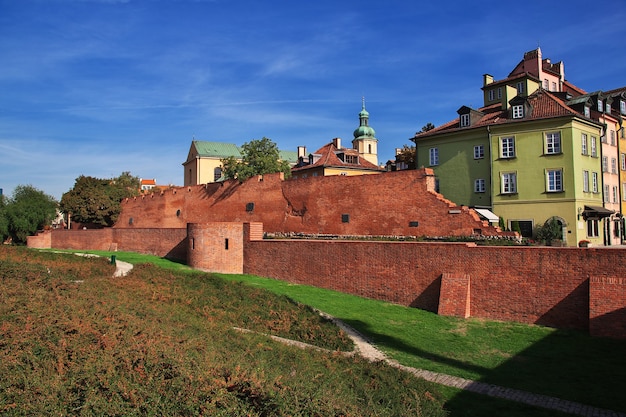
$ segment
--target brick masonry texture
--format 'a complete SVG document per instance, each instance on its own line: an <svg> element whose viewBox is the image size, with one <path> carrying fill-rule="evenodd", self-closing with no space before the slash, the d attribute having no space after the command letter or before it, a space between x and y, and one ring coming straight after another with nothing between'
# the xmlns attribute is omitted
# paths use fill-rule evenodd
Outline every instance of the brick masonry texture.
<svg viewBox="0 0 626 417"><path fill-rule="evenodd" d="M252 178L242 184L236 181L178 188L127 200L122 203L123 210L114 228L185 228L188 223L229 222L262 222L265 232L348 235L409 236L469 236L475 233L491 236L503 234L480 219L472 209L457 206L433 191L432 169L392 172L376 175L321 177L284 181L279 173Z"/></svg>

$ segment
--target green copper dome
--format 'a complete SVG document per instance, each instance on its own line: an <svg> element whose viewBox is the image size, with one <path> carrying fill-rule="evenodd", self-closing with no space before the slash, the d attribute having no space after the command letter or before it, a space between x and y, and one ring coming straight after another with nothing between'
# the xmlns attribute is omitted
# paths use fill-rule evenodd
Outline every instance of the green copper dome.
<svg viewBox="0 0 626 417"><path fill-rule="evenodd" d="M355 139L362 138L375 138L375 130L368 125L369 114L365 107L365 100L363 97L362 104L362 109L359 113L360 126L354 130L353 135Z"/></svg>

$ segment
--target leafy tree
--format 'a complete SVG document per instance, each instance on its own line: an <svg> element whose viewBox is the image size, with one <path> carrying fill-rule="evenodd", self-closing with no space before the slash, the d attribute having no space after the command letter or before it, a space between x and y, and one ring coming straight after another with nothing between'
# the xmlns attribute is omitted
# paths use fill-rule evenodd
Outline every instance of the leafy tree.
<svg viewBox="0 0 626 417"><path fill-rule="evenodd" d="M404 163L408 165L409 169L416 169L416 146L409 146L405 144L398 154L396 156L396 161Z"/></svg>
<svg viewBox="0 0 626 417"><path fill-rule="evenodd" d="M74 187L62 196L60 207L62 212L71 215L71 219L77 222L93 224L100 226L112 226L117 219L121 210L120 203L122 199L139 195L140 183L139 178L131 176L129 172L123 172L119 177L110 179L102 179L82 175L76 179Z"/></svg>
<svg viewBox="0 0 626 417"><path fill-rule="evenodd" d="M33 235L39 230L50 224L55 217L58 204L54 198L35 188L29 185L21 185L16 187L11 198L0 202L0 232L3 242L7 237L11 237L15 243L22 244L26 243L27 237Z"/></svg>
<svg viewBox="0 0 626 417"><path fill-rule="evenodd" d="M422 127L421 132L426 132L431 130L435 128L435 127L432 123L428 122L425 126Z"/></svg>
<svg viewBox="0 0 626 417"><path fill-rule="evenodd" d="M561 240L563 236L562 226L558 219L552 217L545 222L543 226L538 227L536 230L536 236L538 241L543 241L546 245L550 245L554 241Z"/></svg>
<svg viewBox="0 0 626 417"><path fill-rule="evenodd" d="M280 155L277 145L270 139L264 137L259 140L252 140L244 144L241 150L242 156L242 160L238 161L232 156L221 160L223 167L223 174L225 178L236 179L242 182L255 175L260 175L279 172L283 172L286 178L290 176L290 167L288 162L280 160Z"/></svg>

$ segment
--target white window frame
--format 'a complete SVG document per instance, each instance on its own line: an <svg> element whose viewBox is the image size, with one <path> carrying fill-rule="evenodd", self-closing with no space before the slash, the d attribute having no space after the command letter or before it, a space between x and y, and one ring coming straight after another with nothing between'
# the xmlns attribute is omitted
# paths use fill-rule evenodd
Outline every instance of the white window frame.
<svg viewBox="0 0 626 417"><path fill-rule="evenodd" d="M490 89L488 92L488 99L489 101L493 101L495 98L495 91L494 89Z"/></svg>
<svg viewBox="0 0 626 417"><path fill-rule="evenodd" d="M552 90L553 92L557 92L557 83L553 81L552 84Z"/></svg>
<svg viewBox="0 0 626 417"><path fill-rule="evenodd" d="M501 194L517 194L517 172L502 172L501 175Z"/></svg>
<svg viewBox="0 0 626 417"><path fill-rule="evenodd" d="M484 157L484 145L475 145L474 148L474 159L483 159Z"/></svg>
<svg viewBox="0 0 626 417"><path fill-rule="evenodd" d="M611 106L609 102L607 101L605 105L605 112L609 114L611 114Z"/></svg>
<svg viewBox="0 0 626 417"><path fill-rule="evenodd" d="M581 135L581 151L582 155L588 155L588 138L587 134L583 133Z"/></svg>
<svg viewBox="0 0 626 417"><path fill-rule="evenodd" d="M435 147L429 149L429 165L431 166L435 166L439 165L439 156L438 149L439 148Z"/></svg>
<svg viewBox="0 0 626 417"><path fill-rule="evenodd" d="M590 141L591 147L590 146L591 151L591 156L593 157L597 157L597 139L595 136L591 136L591 143Z"/></svg>
<svg viewBox="0 0 626 417"><path fill-rule="evenodd" d="M590 108L589 106L585 106L584 109L584 116L588 118L590 118Z"/></svg>
<svg viewBox="0 0 626 417"><path fill-rule="evenodd" d="M599 112L602 112L603 110L603 103L601 99L598 99L597 102L597 107Z"/></svg>
<svg viewBox="0 0 626 417"><path fill-rule="evenodd" d="M510 136L508 137L504 137L500 138L500 158L506 159L515 158L516 154L515 149L515 136Z"/></svg>
<svg viewBox="0 0 626 417"><path fill-rule="evenodd" d="M626 171L626 153L621 153L620 156L620 166L622 171Z"/></svg>
<svg viewBox="0 0 626 417"><path fill-rule="evenodd" d="M613 186L612 189L612 203L618 203L618 186Z"/></svg>
<svg viewBox="0 0 626 417"><path fill-rule="evenodd" d="M620 111L621 113L626 115L626 101L624 100L620 100Z"/></svg>
<svg viewBox="0 0 626 417"><path fill-rule="evenodd" d="M465 113L467 114L461 114L460 117L460 125L461 127L465 127L470 126L470 117L469 113Z"/></svg>
<svg viewBox="0 0 626 417"><path fill-rule="evenodd" d="M608 158L607 156L603 156L602 158L602 162L601 166L602 168L602 172L608 172Z"/></svg>
<svg viewBox="0 0 626 417"><path fill-rule="evenodd" d="M515 119L519 119L524 117L524 106L522 105L514 105L512 108L512 117Z"/></svg>
<svg viewBox="0 0 626 417"><path fill-rule="evenodd" d="M587 170L583 170L583 192L589 193L589 171Z"/></svg>
<svg viewBox="0 0 626 417"><path fill-rule="evenodd" d="M544 88L545 90L549 90L549 81L546 77L546 79L544 79Z"/></svg>
<svg viewBox="0 0 626 417"><path fill-rule="evenodd" d="M559 168L560 169L546 169L546 191L551 193L554 192L563 192L563 170Z"/></svg>
<svg viewBox="0 0 626 417"><path fill-rule="evenodd" d="M484 193L486 190L486 183L485 179L479 178L481 179L476 179L474 182L474 192L477 193Z"/></svg>
<svg viewBox="0 0 626 417"><path fill-rule="evenodd" d="M520 95L524 93L524 82L520 81L521 82L518 82L516 86L518 95Z"/></svg>
<svg viewBox="0 0 626 417"><path fill-rule="evenodd" d="M603 188L603 200L605 203L609 203L610 202L609 195L609 185L607 184L605 184Z"/></svg>
<svg viewBox="0 0 626 417"><path fill-rule="evenodd" d="M616 174L617 174L617 159L615 158L611 158L611 173Z"/></svg>
<svg viewBox="0 0 626 417"><path fill-rule="evenodd" d="M592 192L597 194L599 191L598 177L598 173L596 172L592 172Z"/></svg>
<svg viewBox="0 0 626 417"><path fill-rule="evenodd" d="M562 150L561 145L561 135L559 131L554 132L549 132L545 134L546 146L546 154L560 154Z"/></svg>

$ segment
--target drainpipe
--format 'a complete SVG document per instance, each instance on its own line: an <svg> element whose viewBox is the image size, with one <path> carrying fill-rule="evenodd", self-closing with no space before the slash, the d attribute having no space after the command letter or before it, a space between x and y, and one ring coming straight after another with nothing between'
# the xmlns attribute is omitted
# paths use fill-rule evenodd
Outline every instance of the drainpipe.
<svg viewBox="0 0 626 417"><path fill-rule="evenodd" d="M489 205L493 211L493 194L494 196L493 187L494 186L493 179L493 167L492 160L493 156L492 151L492 136L490 131L490 127L489 125L486 127L488 139L489 162L489 171L490 189L489 196L490 200Z"/></svg>

